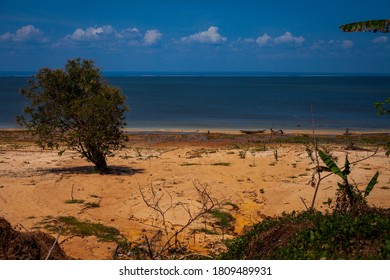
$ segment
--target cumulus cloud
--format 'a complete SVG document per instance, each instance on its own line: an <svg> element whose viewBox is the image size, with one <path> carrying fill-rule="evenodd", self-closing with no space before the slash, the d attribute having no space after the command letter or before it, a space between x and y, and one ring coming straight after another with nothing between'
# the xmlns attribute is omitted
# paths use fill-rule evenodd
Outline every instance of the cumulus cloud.
<svg viewBox="0 0 390 280"><path fill-rule="evenodd" d="M282 35L278 37L275 38L274 41L277 44L283 44L287 43L302 44L305 40L305 38L301 36L297 37L293 36L292 33L288 32L287 32Z"/></svg>
<svg viewBox="0 0 390 280"><path fill-rule="evenodd" d="M266 33L264 35L259 37L256 39L256 43L260 46L264 46L269 43L272 38Z"/></svg>
<svg viewBox="0 0 390 280"><path fill-rule="evenodd" d="M43 32L39 29L32 25L26 25L28 26L23 26L14 33L12 33L8 32L2 35L0 35L0 41L7 42L29 42L44 43L48 41L49 40L45 37Z"/></svg>
<svg viewBox="0 0 390 280"><path fill-rule="evenodd" d="M215 26L210 26L207 31L204 31L196 33L186 37L182 37L181 40L182 42L191 43L214 44L221 44L227 41L227 38L218 33L219 28Z"/></svg>
<svg viewBox="0 0 390 280"><path fill-rule="evenodd" d="M273 38L266 33L264 35L260 36L256 39L256 43L260 46L272 45L291 44L300 45L305 42L305 38L301 36L295 36L291 33L286 31L283 35Z"/></svg>
<svg viewBox="0 0 390 280"><path fill-rule="evenodd" d="M148 45L152 45L157 43L162 37L162 34L157 30L149 30L145 33L144 38L144 43Z"/></svg>
<svg viewBox="0 0 390 280"><path fill-rule="evenodd" d="M82 41L99 40L110 38L118 38L118 34L116 30L110 25L105 25L107 26L97 27L89 27L85 29L79 28L75 30L73 34L66 36L67 39L78 41Z"/></svg>
<svg viewBox="0 0 390 280"><path fill-rule="evenodd" d="M386 36L380 36L382 37L378 37L372 40L372 42L378 44L383 43L387 43L388 41L388 37Z"/></svg>
<svg viewBox="0 0 390 280"><path fill-rule="evenodd" d="M72 34L66 36L65 39L67 41L80 42L101 42L120 43L126 43L131 46L142 45L154 45L162 38L162 34L156 29L146 31L143 35L138 28L129 28L118 31L110 25L105 26L97 27L89 27L85 29L79 28L75 30Z"/></svg>

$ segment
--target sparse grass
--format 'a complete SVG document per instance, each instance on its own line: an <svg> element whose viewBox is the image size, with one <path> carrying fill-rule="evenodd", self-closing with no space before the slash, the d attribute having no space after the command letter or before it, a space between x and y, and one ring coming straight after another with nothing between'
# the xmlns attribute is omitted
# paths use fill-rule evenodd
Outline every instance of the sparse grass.
<svg viewBox="0 0 390 280"><path fill-rule="evenodd" d="M74 217L68 216L61 216L55 219L47 219L41 222L47 230L54 233L58 232L62 224L64 225L63 230L63 235L86 236L93 236L98 237L99 241L110 242L115 242L120 243L124 241L123 237L118 229L98 223L94 223L89 221L82 221L78 220Z"/></svg>
<svg viewBox="0 0 390 280"><path fill-rule="evenodd" d="M186 154L186 158L190 159L193 158L200 158L204 155L216 153L218 151L214 149L210 149L200 148L202 149L197 149L189 151Z"/></svg>
<svg viewBox="0 0 390 280"><path fill-rule="evenodd" d="M220 226L222 229L226 229L230 230L234 229L233 225L232 224L235 220L233 216L229 213L222 211L216 210L212 210L209 212L214 219L216 219L216 225Z"/></svg>
<svg viewBox="0 0 390 280"><path fill-rule="evenodd" d="M250 151L251 153L262 152L267 151L268 149L264 144L263 146L259 146L251 148Z"/></svg>
<svg viewBox="0 0 390 280"><path fill-rule="evenodd" d="M229 166L232 164L228 162L219 162L210 164L212 166Z"/></svg>
<svg viewBox="0 0 390 280"><path fill-rule="evenodd" d="M180 164L180 166L195 166L200 165L202 164L196 163L182 163L184 164Z"/></svg>
<svg viewBox="0 0 390 280"><path fill-rule="evenodd" d="M88 202L84 204L86 206L90 208L99 208L100 206L100 204L95 202Z"/></svg>
<svg viewBox="0 0 390 280"><path fill-rule="evenodd" d="M224 203L223 204L223 205L227 205L232 207L234 211L235 209L236 211L240 209L239 208L237 204L230 202L226 202Z"/></svg>
<svg viewBox="0 0 390 280"><path fill-rule="evenodd" d="M195 228L197 229L193 229L192 233L203 233L209 235L215 235L219 234L215 231L210 229L204 228Z"/></svg>
<svg viewBox="0 0 390 280"><path fill-rule="evenodd" d="M245 159L246 157L246 151L243 150L238 152L240 153L238 154L240 158L241 159Z"/></svg>

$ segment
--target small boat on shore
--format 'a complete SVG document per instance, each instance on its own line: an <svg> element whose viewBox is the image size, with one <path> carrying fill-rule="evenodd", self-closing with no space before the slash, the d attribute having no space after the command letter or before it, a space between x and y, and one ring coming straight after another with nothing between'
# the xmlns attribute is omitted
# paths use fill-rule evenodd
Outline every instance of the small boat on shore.
<svg viewBox="0 0 390 280"><path fill-rule="evenodd" d="M248 134L258 134L263 133L266 131L264 130L253 130L255 131L251 130L240 130L241 133Z"/></svg>

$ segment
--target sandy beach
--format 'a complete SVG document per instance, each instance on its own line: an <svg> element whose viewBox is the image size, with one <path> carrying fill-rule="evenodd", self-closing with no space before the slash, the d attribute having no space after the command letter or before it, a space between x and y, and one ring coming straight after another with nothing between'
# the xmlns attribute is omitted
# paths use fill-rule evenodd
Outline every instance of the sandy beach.
<svg viewBox="0 0 390 280"><path fill-rule="evenodd" d="M13 226L25 231L43 230L48 232L44 225L58 217L70 216L82 221L98 223L118 229L127 240L134 243L140 242L145 234L152 236L162 225L161 215L146 205L146 202L157 202L165 212L166 223L173 232L187 223L190 215L195 215L201 206L195 187L207 189L209 195L217 202L220 210L231 214L234 218L231 229L222 233L211 217L202 218L195 222L180 235L182 244L191 251L206 254L217 253L224 248L222 240L242 233L246 228L263 219L287 212L304 210L311 204L314 192L311 183L316 164L310 157L311 140L304 134L274 136L270 135L249 135L207 132L150 132L128 133L129 140L123 150L116 152L114 157L108 159L108 164L118 170L118 174L102 175L95 173L92 165L73 152L67 151L60 157L56 151L40 149L23 133L2 130L0 141L0 215L10 221ZM378 183L368 198L369 205L390 208L390 160L385 154L385 150L381 146L375 155L352 166L350 178L363 190L376 171L380 173ZM58 241L68 255L77 259L111 259L116 246L115 242L103 242L92 236L88 237L62 235ZM362 150L346 150L347 143L352 140L338 134L319 139L319 147L332 154L341 167L347 154L351 162L358 160L373 154L377 145L356 143ZM325 211L329 207L323 203L335 197L339 179L335 176L331 176L322 182L314 208ZM195 230L202 228L213 230L220 234L209 234ZM359 134L356 139L368 136Z"/></svg>

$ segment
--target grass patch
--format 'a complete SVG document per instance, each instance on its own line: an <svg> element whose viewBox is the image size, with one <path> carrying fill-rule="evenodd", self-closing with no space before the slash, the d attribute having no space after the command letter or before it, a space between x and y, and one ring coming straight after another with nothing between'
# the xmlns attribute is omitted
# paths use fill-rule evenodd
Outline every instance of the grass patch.
<svg viewBox="0 0 390 280"><path fill-rule="evenodd" d="M215 231L205 228L195 228L197 229L193 229L192 233L203 233L209 235L215 235L219 234Z"/></svg>
<svg viewBox="0 0 390 280"><path fill-rule="evenodd" d="M235 211L239 210L239 208L237 204L230 202L226 202L222 204L225 206L226 204L226 206L230 206L234 209L232 210L237 210Z"/></svg>
<svg viewBox="0 0 390 280"><path fill-rule="evenodd" d="M100 206L100 204L95 202L88 202L84 204L86 206L90 208L99 208Z"/></svg>
<svg viewBox="0 0 390 280"><path fill-rule="evenodd" d="M180 164L180 166L195 166L200 165L202 164L196 163L182 163L184 164Z"/></svg>
<svg viewBox="0 0 390 280"><path fill-rule="evenodd" d="M268 150L266 146L264 145L262 146L260 146L252 148L250 150L251 153L259 152L263 152Z"/></svg>
<svg viewBox="0 0 390 280"><path fill-rule="evenodd" d="M233 230L234 228L232 224L235 220L233 216L229 213L222 211L216 210L212 210L208 213L215 219L216 219L216 223L214 223L224 229Z"/></svg>
<svg viewBox="0 0 390 280"><path fill-rule="evenodd" d="M197 149L190 151L189 150L186 154L186 158L190 158L188 159L195 158L200 158L204 155L216 153L217 151L218 150L210 149L200 148L202 149Z"/></svg>
<svg viewBox="0 0 390 280"><path fill-rule="evenodd" d="M243 151L239 151L238 156L239 154L240 159L245 159L246 157L246 151L242 150Z"/></svg>
<svg viewBox="0 0 390 280"><path fill-rule="evenodd" d="M229 166L232 164L228 162L219 162L210 164L212 166Z"/></svg>
<svg viewBox="0 0 390 280"><path fill-rule="evenodd" d="M62 224L64 224L63 231L63 235L88 236L93 236L97 237L99 241L112 242L123 242L124 239L119 230L113 227L102 225L104 224L89 222L91 221L78 221L75 217L67 216L62 216L51 220L47 220L41 223L45 224L44 228L54 233L58 232Z"/></svg>

